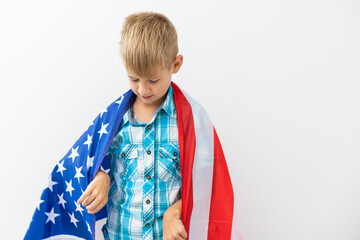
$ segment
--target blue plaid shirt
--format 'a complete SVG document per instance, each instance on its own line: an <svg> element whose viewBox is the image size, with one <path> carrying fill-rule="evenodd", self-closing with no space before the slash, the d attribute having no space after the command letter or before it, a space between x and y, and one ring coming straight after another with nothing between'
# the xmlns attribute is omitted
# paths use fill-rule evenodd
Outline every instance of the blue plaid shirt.
<svg viewBox="0 0 360 240"><path fill-rule="evenodd" d="M173 91L170 85L166 98L162 104L155 112L149 123L139 123L134 115L132 107L125 113L120 129L116 134L106 155L110 160L110 188L107 206L107 221L102 230L105 239L117 240L122 239L163 239L163 231L162 227L163 215L167 209L181 198L181 185L180 156L176 112L173 96Z"/></svg>

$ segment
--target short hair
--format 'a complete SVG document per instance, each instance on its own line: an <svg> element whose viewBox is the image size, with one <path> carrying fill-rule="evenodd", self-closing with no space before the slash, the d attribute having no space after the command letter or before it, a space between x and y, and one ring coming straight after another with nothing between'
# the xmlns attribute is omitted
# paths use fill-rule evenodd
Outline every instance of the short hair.
<svg viewBox="0 0 360 240"><path fill-rule="evenodd" d="M164 69L170 70L173 63L178 53L178 41L176 29L172 23L164 14L151 12L140 12L138 13L134 13L126 17L121 33L120 48L120 54L125 67L125 68L130 70L140 77L155 77L159 70Z"/></svg>

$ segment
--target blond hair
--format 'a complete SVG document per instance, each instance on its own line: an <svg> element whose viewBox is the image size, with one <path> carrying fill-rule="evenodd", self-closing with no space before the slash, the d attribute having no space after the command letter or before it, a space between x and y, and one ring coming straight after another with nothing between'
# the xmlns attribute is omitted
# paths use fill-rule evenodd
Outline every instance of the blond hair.
<svg viewBox="0 0 360 240"><path fill-rule="evenodd" d="M127 16L121 32L120 49L120 54L125 67L140 77L155 77L159 70L164 69L171 70L171 67L178 53L178 41L176 29L172 23L164 14L151 12L139 12Z"/></svg>

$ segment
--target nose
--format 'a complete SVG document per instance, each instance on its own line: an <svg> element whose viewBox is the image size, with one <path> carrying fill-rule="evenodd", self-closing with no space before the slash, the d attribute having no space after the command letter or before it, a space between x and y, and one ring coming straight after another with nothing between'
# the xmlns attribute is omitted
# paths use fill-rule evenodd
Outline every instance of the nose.
<svg viewBox="0 0 360 240"><path fill-rule="evenodd" d="M150 94L150 90L146 84L142 83L140 83L139 86L138 91L141 96L149 96Z"/></svg>

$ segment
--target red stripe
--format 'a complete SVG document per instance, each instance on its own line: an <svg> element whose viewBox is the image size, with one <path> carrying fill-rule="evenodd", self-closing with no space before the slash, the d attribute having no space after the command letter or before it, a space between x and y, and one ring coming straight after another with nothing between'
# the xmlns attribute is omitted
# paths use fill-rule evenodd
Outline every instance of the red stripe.
<svg viewBox="0 0 360 240"><path fill-rule="evenodd" d="M191 106L184 95L181 91L179 87L173 82L171 82L172 85L177 115L178 131L180 153L181 173L181 186L182 208L182 221L184 225L185 229L189 237L189 232L190 220L192 212L193 206L193 190L192 175L195 151L196 141L193 116Z"/></svg>
<svg viewBox="0 0 360 240"><path fill-rule="evenodd" d="M214 135L214 163L213 172L212 193L211 200L209 217L208 234L208 240L230 240L231 238L232 225L233 221L234 199L234 194L232 186L231 180L222 147L216 131L213 127Z"/></svg>

